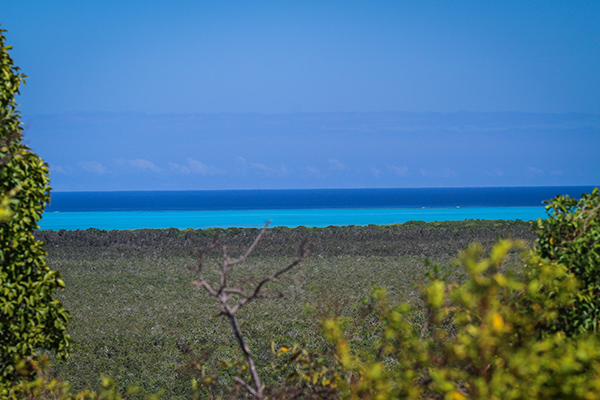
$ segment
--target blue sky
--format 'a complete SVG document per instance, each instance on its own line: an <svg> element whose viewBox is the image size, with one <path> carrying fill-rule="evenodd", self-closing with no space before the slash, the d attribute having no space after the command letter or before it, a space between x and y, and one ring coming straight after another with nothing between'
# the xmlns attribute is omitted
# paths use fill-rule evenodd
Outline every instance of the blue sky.
<svg viewBox="0 0 600 400"><path fill-rule="evenodd" d="M0 20L15 61L29 77L19 99L29 145L51 164L54 190L126 190L345 187L519 186L599 184L600 164L594 150L600 149L600 2L518 1L235 1L4 1L0 5Z"/></svg>

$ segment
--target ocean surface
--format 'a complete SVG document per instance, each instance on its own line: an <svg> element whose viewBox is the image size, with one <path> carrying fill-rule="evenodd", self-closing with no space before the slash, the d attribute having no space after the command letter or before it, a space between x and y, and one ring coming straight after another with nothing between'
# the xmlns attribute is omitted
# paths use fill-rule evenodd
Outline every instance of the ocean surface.
<svg viewBox="0 0 600 400"><path fill-rule="evenodd" d="M52 200L40 224L40 228L46 230L70 230L94 228L106 230L118 230L152 228L165 228L260 227L270 220L272 226L304 226L315 227L401 223L414 220L438 221L474 219L532 220L545 217L546 213L542 201L560 194L578 197L592 190L592 186L572 187L516 187L480 188L367 189L256 190L196 191L71 192L52 193Z"/></svg>

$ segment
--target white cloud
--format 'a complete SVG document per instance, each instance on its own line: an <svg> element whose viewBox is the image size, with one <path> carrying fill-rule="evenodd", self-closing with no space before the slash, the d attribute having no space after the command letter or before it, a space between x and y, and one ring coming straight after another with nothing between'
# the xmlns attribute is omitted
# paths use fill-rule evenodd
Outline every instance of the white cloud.
<svg viewBox="0 0 600 400"><path fill-rule="evenodd" d="M371 167L370 170L373 175L377 177L379 177L382 173L383 172L379 169L375 167Z"/></svg>
<svg viewBox="0 0 600 400"><path fill-rule="evenodd" d="M107 170L105 166L100 163L93 161L86 161L84 162L79 162L79 166L85 170L89 172L91 172L99 174L103 174L107 172Z"/></svg>
<svg viewBox="0 0 600 400"><path fill-rule="evenodd" d="M264 164L260 163L250 163L251 167L268 177L273 176L285 176L294 171L288 167L284 163L277 167L270 167Z"/></svg>
<svg viewBox="0 0 600 400"><path fill-rule="evenodd" d="M459 175L457 172L446 167L445 167L440 170L431 171L423 168L419 169L420 173L423 177L441 177L446 178L455 177Z"/></svg>
<svg viewBox="0 0 600 400"><path fill-rule="evenodd" d="M243 157L239 156L235 159L234 164L234 174L237 175L246 175L248 171L248 163L246 159Z"/></svg>
<svg viewBox="0 0 600 400"><path fill-rule="evenodd" d="M61 174L67 174L67 172L63 167L59 166L50 166L50 171L53 172Z"/></svg>
<svg viewBox="0 0 600 400"><path fill-rule="evenodd" d="M135 159L133 160L128 160L129 165L130 165L135 168L139 169L144 170L148 169L154 172L160 172L163 170L150 161L146 159Z"/></svg>
<svg viewBox="0 0 600 400"><path fill-rule="evenodd" d="M497 169L493 169L486 174L494 176L498 177L501 177L505 175L505 171L501 169L495 168Z"/></svg>
<svg viewBox="0 0 600 400"><path fill-rule="evenodd" d="M205 175L211 174L211 168L207 165L201 162L190 157L186 160L189 166L191 172L194 173L198 174Z"/></svg>
<svg viewBox="0 0 600 400"><path fill-rule="evenodd" d="M189 168L185 166L175 163L169 163L169 170L173 172L179 173L188 174L191 172Z"/></svg>
<svg viewBox="0 0 600 400"><path fill-rule="evenodd" d="M537 174L543 174L543 171L539 169L532 166L527 166L526 169L530 172Z"/></svg>
<svg viewBox="0 0 600 400"><path fill-rule="evenodd" d="M440 174L441 176L445 178L458 176L458 174L457 172L446 167L444 168L443 168Z"/></svg>
<svg viewBox="0 0 600 400"><path fill-rule="evenodd" d="M169 163L169 169L173 172L187 174L197 174L205 176L212 175L220 175L226 173L226 171L213 166L210 166L192 158L191 156L186 159L186 164L182 165L175 163Z"/></svg>
<svg viewBox="0 0 600 400"><path fill-rule="evenodd" d="M250 163L251 166L256 169L260 171L261 171L267 175L270 175L273 171L273 169L268 167L264 164L260 163Z"/></svg>
<svg viewBox="0 0 600 400"><path fill-rule="evenodd" d="M294 172L294 169L290 168L285 164L281 164L280 168L279 166L280 174L281 175L286 175L290 174Z"/></svg>
<svg viewBox="0 0 600 400"><path fill-rule="evenodd" d="M404 166L386 165L387 169L394 174L400 177L403 177L408 175L408 167Z"/></svg>
<svg viewBox="0 0 600 400"><path fill-rule="evenodd" d="M329 159L330 166L329 169L331 171L341 172L349 169L348 167L339 160L337 159Z"/></svg>
<svg viewBox="0 0 600 400"><path fill-rule="evenodd" d="M157 173L164 171L152 162L146 159L137 159L116 159L115 161L117 164L132 168L136 170L144 171L147 170Z"/></svg>

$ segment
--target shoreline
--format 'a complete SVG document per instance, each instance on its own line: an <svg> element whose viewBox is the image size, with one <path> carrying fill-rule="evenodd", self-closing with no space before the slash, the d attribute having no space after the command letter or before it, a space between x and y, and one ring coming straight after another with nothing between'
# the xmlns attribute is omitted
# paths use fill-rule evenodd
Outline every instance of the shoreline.
<svg viewBox="0 0 600 400"><path fill-rule="evenodd" d="M531 207L512 207L496 207L396 208L292 209L242 210L176 211L110 211L88 212L78 211L45 213L40 225L40 230L82 230L93 228L104 230L167 229L172 228L181 229L240 228L261 228L267 221L271 221L270 227L282 226L291 228L303 226L321 228L331 226L358 226L402 224L411 221L421 221L425 222L479 220L534 221L547 215L543 206Z"/></svg>

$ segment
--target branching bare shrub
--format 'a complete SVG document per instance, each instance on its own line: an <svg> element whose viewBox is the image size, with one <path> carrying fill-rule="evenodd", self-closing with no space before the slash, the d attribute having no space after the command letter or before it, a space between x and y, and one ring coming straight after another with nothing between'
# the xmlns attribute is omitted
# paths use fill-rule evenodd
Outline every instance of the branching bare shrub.
<svg viewBox="0 0 600 400"><path fill-rule="evenodd" d="M269 222L261 230L254 241L241 257L232 260L229 256L226 245L222 245L216 235L212 244L201 249L197 253L198 263L194 270L199 276L199 281L194 281L193 285L204 288L210 296L216 298L220 305L220 314L229 319L234 334L248 364L252 379L252 383L248 383L239 377L233 377L234 381L241 385L251 394L258 399L262 400L264 396L264 389L259 376L250 350L239 327L236 314L245 305L258 298L277 298L284 297L283 293L264 293L263 288L269 282L274 281L302 262L310 254L310 247L304 242L300 247L299 256L287 266L251 285L249 289L244 289L247 284L247 280L230 281L233 267L246 261L266 232ZM211 282L203 276L206 254L220 247L222 248L222 261L216 272L219 278L218 282Z"/></svg>

